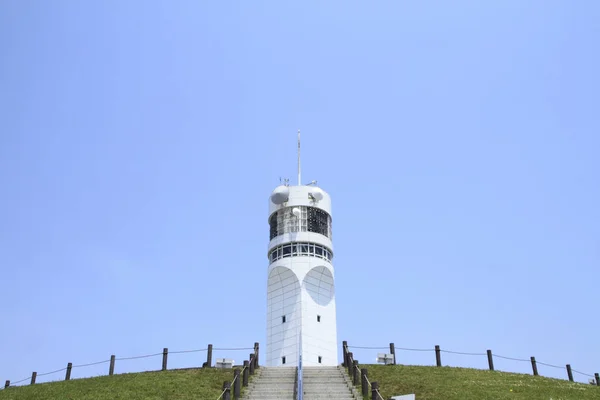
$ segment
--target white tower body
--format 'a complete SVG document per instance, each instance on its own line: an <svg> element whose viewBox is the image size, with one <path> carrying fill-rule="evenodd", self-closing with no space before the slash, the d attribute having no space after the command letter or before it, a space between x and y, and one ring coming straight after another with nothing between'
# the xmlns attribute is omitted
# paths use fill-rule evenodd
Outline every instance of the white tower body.
<svg viewBox="0 0 600 400"><path fill-rule="evenodd" d="M303 366L334 366L338 364L335 291L334 285L331 206L330 196L317 186L282 186L277 187L270 196L269 207L270 242L268 248L269 265L268 270L266 366L297 366L301 347Z"/></svg>

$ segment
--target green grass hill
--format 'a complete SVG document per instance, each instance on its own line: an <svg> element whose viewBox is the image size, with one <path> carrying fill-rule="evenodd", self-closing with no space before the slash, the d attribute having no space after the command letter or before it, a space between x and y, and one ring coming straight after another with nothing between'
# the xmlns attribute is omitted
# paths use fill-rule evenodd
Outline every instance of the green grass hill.
<svg viewBox="0 0 600 400"><path fill-rule="evenodd" d="M368 368L370 381L377 381L380 385L382 395L387 399L393 395L415 393L418 400L600 400L600 387L563 380L503 372L449 367L438 367L375 365L363 365L361 367ZM0 400L146 400L216 400L220 395L223 382L232 378L232 371L212 368L133 373L39 384L28 386L13 387L0 391Z"/></svg>
<svg viewBox="0 0 600 400"><path fill-rule="evenodd" d="M12 387L0 391L0 400L143 400L189 400L196 399L216 400L221 393L223 382L227 380L232 381L233 371L229 369L192 369L120 374L112 376L105 376L65 381L44 383L27 386Z"/></svg>
<svg viewBox="0 0 600 400"><path fill-rule="evenodd" d="M485 370L450 367L405 366L397 365L364 365L368 370L369 380L378 382L380 386L380 391L386 400L396 395L415 393L417 400L549 400L600 400L600 387L587 384L570 382L566 380L554 379L537 376Z"/></svg>

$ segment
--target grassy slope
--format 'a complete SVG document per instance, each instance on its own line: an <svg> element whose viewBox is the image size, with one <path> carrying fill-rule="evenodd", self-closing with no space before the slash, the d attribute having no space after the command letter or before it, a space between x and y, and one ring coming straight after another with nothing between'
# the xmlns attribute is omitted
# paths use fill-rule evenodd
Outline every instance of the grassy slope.
<svg viewBox="0 0 600 400"><path fill-rule="evenodd" d="M505 400L600 400L600 387L554 379L528 375L449 367L437 368L433 367L367 365L370 380L379 382L382 395L387 399L393 395L416 393L418 400ZM111 400L116 399L147 400L178 400L197 399L216 400L220 393L223 381L232 379L232 370L208 369L180 370L124 374L68 381L39 384L31 386L16 387L0 391L0 400Z"/></svg>
<svg viewBox="0 0 600 400"><path fill-rule="evenodd" d="M380 386L380 391L386 400L396 395L415 393L418 400L482 400L486 399L535 400L600 400L600 387L591 385L528 375L494 371L447 367L433 367L390 365L367 365L362 367L368 369L369 380L378 382Z"/></svg>
<svg viewBox="0 0 600 400"><path fill-rule="evenodd" d="M152 372L121 374L112 376L105 376L67 381L38 384L31 386L15 387L0 391L0 400L111 400L115 399L132 400L188 400L197 399L216 400L222 390L223 381L233 379L233 373L231 369L213 369L174 370L161 372Z"/></svg>

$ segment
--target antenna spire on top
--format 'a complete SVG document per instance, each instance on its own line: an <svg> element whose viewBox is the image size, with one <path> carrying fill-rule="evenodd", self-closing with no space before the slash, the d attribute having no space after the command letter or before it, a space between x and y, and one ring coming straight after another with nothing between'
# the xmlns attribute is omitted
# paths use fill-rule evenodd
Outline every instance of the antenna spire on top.
<svg viewBox="0 0 600 400"><path fill-rule="evenodd" d="M298 130L298 147L297 151L298 155L298 184L300 187L301 183L301 168L300 149L300 130Z"/></svg>

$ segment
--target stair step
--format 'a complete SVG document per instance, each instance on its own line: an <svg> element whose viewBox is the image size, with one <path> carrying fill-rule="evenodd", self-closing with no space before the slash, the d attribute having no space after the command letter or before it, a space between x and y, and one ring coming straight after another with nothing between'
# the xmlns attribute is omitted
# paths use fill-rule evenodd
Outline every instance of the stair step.
<svg viewBox="0 0 600 400"><path fill-rule="evenodd" d="M356 400L349 385L345 370L335 366L330 367L304 367L303 372L303 384L304 400ZM243 400L268 400L275 399L280 400L293 399L296 386L297 371L295 367L263 367L253 378L247 390Z"/></svg>

